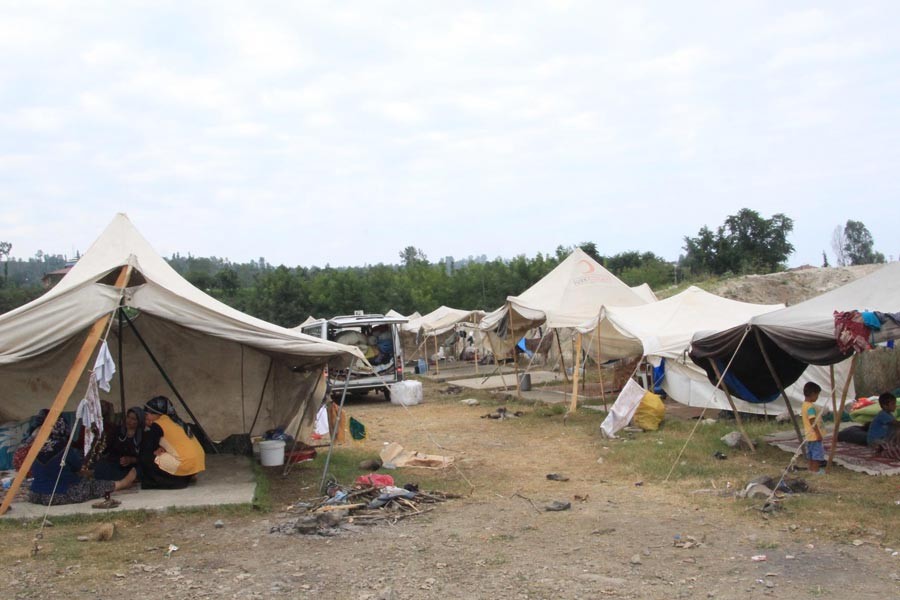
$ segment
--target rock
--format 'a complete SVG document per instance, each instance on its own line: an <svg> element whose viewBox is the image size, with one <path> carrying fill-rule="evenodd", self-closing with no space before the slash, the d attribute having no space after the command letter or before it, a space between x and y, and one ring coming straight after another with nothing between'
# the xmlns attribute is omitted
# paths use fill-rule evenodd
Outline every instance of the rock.
<svg viewBox="0 0 900 600"><path fill-rule="evenodd" d="M731 448L737 448L741 442L742 436L740 432L736 431L732 431L721 438L721 441Z"/></svg>
<svg viewBox="0 0 900 600"><path fill-rule="evenodd" d="M460 401L461 403L466 405L469 406L477 406L481 403L476 399L472 398L467 398L469 399L464 399Z"/></svg>
<svg viewBox="0 0 900 600"><path fill-rule="evenodd" d="M376 459L368 459L361 461L358 466L362 470L373 471L377 471L383 466L383 462L379 459L375 458Z"/></svg>
<svg viewBox="0 0 900 600"><path fill-rule="evenodd" d="M100 526L94 531L94 539L97 541L109 541L114 537L116 530L115 524L111 522L100 524Z"/></svg>
<svg viewBox="0 0 900 600"><path fill-rule="evenodd" d="M76 539L81 542L89 541L91 539L90 536L86 535L79 535Z"/></svg>
<svg viewBox="0 0 900 600"><path fill-rule="evenodd" d="M220 519L221 520L216 520L214 523L214 527L218 529L224 528L224 522Z"/></svg>
<svg viewBox="0 0 900 600"><path fill-rule="evenodd" d="M764 485L760 484L751 484L737 495L741 497L754 499L758 498L763 499L767 498L772 494L772 490Z"/></svg>
<svg viewBox="0 0 900 600"><path fill-rule="evenodd" d="M630 563L633 565L640 565L643 563L639 554L635 554L630 558Z"/></svg>

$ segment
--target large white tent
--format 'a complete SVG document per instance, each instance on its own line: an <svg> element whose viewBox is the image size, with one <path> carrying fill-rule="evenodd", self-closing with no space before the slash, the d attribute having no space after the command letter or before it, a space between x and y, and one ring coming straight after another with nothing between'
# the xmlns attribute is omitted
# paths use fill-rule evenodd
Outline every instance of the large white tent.
<svg viewBox="0 0 900 600"><path fill-rule="evenodd" d="M217 440L231 433L254 433L285 424L308 404L310 393L326 363L345 364L354 357L362 358L357 349L312 338L244 314L208 296L181 277L152 248L124 214L118 214L68 274L56 286L36 300L0 316L0 375L5 386L0 401L0 418L24 419L52 403L95 323L113 314L106 338L122 378L113 378L109 400L129 406L141 404L156 394L180 395L210 437ZM88 373L83 373L70 409L83 392ZM114 284L123 272L130 274L121 290ZM163 379L163 370L179 394ZM308 407L311 419L315 407Z"/></svg>
<svg viewBox="0 0 900 600"><path fill-rule="evenodd" d="M477 325L481 320L486 312L479 310L456 309L442 305L433 311L424 315L416 316L411 316L409 321L401 326L401 333L405 356L412 359L423 345L431 345L430 339L435 338L434 345L438 346L443 338L455 333L458 326L464 323ZM427 356L427 351L421 352Z"/></svg>
<svg viewBox="0 0 900 600"><path fill-rule="evenodd" d="M672 398L688 406L731 410L723 391L716 391L706 377L686 356L692 337L699 331L721 330L783 308L784 304L766 305L748 303L727 299L692 286L682 292L664 300L636 307L603 307L597 317L579 327L579 331L597 338L598 343L587 346L599 360L644 356L657 366L662 358L667 359L663 387ZM830 375L827 368L812 367L804 375L803 381L814 380L823 387L822 403L831 398ZM735 405L738 411L763 414L781 411L777 408L735 399ZM798 406L803 401L802 382L788 389L788 398ZM843 362L836 370L837 388L841 389L849 371L849 364Z"/></svg>
<svg viewBox="0 0 900 600"><path fill-rule="evenodd" d="M481 328L492 332L502 339L511 330L520 335L533 328L541 325L551 328L561 328L576 327L596 316L602 306L638 306L648 301L616 277L582 250L576 248L572 253L544 277L518 296L508 296L504 306L486 315L481 322Z"/></svg>
<svg viewBox="0 0 900 600"><path fill-rule="evenodd" d="M877 311L889 317L868 335L871 343L896 339L900 333L900 324L897 320L900 309L900 263L892 263L850 283L793 306L754 317L738 325L713 333L700 333L693 338L690 356L700 366L707 370L710 380L716 376L709 362L715 361L722 371L730 360L728 375L749 394L757 398L771 397L779 392L779 382L786 386L797 380L809 365L831 365L847 359L853 352L842 349L837 341L835 319L836 313L855 311Z"/></svg>

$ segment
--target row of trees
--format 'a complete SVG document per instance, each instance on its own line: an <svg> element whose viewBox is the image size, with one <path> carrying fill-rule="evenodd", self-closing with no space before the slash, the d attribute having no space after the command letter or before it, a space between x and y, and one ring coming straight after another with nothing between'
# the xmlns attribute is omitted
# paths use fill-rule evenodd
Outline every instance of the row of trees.
<svg viewBox="0 0 900 600"><path fill-rule="evenodd" d="M295 326L310 315L325 316L348 314L357 309L380 313L392 308L406 314L416 311L427 312L441 305L492 310L503 303L507 295L521 293L548 273L574 249L560 245L553 253L492 260L471 260L449 265L446 259L432 264L422 250L409 245L399 253L400 264L342 268L274 267L263 258L236 264L225 259L176 254L166 260L191 283L239 310L282 325ZM647 252L628 251L609 256L602 255L595 242L585 242L578 246L630 286L647 283L656 290L682 280L698 280L713 275L764 273L782 270L794 248L788 240L794 221L780 212L767 219L751 209L742 209L713 231L704 225L695 237L685 237L685 252L676 263ZM64 267L65 257L40 253L28 260L10 259L11 244L0 241L0 253L4 258L4 276L0 290L0 314L31 300L45 291L39 282L44 273ZM839 265L884 261L884 256L872 250L872 237L861 222L851 221L834 232L833 244Z"/></svg>

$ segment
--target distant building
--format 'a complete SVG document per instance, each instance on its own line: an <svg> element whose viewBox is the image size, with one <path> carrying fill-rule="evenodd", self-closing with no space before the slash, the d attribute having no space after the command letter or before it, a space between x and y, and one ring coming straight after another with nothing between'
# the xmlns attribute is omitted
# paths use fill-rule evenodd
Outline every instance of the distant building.
<svg viewBox="0 0 900 600"><path fill-rule="evenodd" d="M73 268L78 259L67 261L65 267L46 273L41 280L44 288L49 289L53 287Z"/></svg>

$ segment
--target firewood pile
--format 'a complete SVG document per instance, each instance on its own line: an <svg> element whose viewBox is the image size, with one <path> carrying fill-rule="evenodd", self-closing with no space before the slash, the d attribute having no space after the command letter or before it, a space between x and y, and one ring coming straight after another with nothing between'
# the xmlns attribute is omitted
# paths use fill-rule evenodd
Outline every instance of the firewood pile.
<svg viewBox="0 0 900 600"><path fill-rule="evenodd" d="M401 520L427 513L434 509L434 505L460 496L437 491L422 492L414 485L408 484L404 489L392 486L380 487L369 487L345 489L339 486L329 486L328 495L307 501L300 501L288 506L288 512L298 514L297 518L272 527L270 533L318 535L329 536L336 535L343 531L355 531L360 526L384 523L393 525Z"/></svg>

